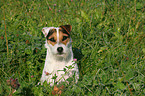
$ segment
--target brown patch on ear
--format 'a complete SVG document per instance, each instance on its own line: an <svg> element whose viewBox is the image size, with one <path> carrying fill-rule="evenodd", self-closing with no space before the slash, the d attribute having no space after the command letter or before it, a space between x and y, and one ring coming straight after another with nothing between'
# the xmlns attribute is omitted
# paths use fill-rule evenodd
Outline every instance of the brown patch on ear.
<svg viewBox="0 0 145 96"><path fill-rule="evenodd" d="M61 25L60 28L64 29L69 35L71 30L72 30L72 26L70 25Z"/></svg>
<svg viewBox="0 0 145 96"><path fill-rule="evenodd" d="M69 35L64 33L61 31L59 31L59 40L62 44L66 45L70 40L70 36Z"/></svg>

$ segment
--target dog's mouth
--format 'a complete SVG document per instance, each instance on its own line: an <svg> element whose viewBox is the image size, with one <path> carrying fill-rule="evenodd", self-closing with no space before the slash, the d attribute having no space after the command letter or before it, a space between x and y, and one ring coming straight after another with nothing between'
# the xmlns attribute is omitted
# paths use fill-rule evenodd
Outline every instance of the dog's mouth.
<svg viewBox="0 0 145 96"><path fill-rule="evenodd" d="M58 56L64 56L66 54L62 52L60 53L55 54Z"/></svg>

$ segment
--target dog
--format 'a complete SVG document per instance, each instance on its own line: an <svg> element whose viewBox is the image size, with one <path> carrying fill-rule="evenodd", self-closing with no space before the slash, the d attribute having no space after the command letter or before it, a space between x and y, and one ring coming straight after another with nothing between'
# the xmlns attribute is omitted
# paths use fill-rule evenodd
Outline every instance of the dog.
<svg viewBox="0 0 145 96"><path fill-rule="evenodd" d="M42 30L43 33L46 39L45 47L47 48L47 51L45 63L44 67L40 81L41 81L41 85L43 85L43 82L46 80L49 85L50 83L50 86L53 86L54 84L58 84L66 80L71 77L73 77L74 82L77 83L79 78L79 72L77 64L73 61L73 57L72 44L71 46L72 40L70 36L70 33L72 29L72 26L70 25L61 25L63 26L55 27L44 27Z"/></svg>

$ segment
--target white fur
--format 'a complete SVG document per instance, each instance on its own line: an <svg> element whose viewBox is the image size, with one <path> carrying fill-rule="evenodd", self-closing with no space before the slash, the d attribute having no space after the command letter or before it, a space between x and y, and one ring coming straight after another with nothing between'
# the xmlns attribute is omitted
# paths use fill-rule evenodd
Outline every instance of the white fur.
<svg viewBox="0 0 145 96"><path fill-rule="evenodd" d="M45 80L46 80L48 84L50 84L52 87L54 84L54 79L51 78L56 75L57 77L55 81L58 83L62 82L63 81L64 81L70 77L74 76L75 78L75 82L77 82L79 78L79 73L77 64L73 61L73 55L71 41L72 41L70 37L70 41L65 45L60 42L59 43L59 39L57 39L57 42L53 47L52 45L47 43L47 39L46 42L45 46L47 49L47 53L44 67L41 79L41 83L42 85ZM57 27L44 27L42 30L42 31L45 36L46 37L50 29L55 28L57 30L57 36L58 34L57 38L59 37L59 27L56 28ZM64 54L59 55L57 51L58 46L63 48L63 52ZM74 68L67 68L68 66L72 66ZM65 67L66 71L64 73L64 69ZM50 74L49 75L47 74L46 73L46 72Z"/></svg>

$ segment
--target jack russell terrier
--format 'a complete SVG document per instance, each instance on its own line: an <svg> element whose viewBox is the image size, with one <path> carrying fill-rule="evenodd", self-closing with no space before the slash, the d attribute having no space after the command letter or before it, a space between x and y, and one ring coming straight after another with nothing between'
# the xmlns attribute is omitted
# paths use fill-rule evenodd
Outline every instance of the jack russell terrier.
<svg viewBox="0 0 145 96"><path fill-rule="evenodd" d="M76 84L79 78L79 72L77 64L73 61L73 57L72 46L71 44L72 40L70 36L70 32L72 28L72 26L70 25L63 25L59 27L44 27L42 30L42 31L46 38L46 42L45 46L47 49L47 53L44 67L41 79L41 85L46 80L48 84L50 84L51 87L52 85L53 87L54 83L60 84L59 83L66 80L70 77L73 77Z"/></svg>

